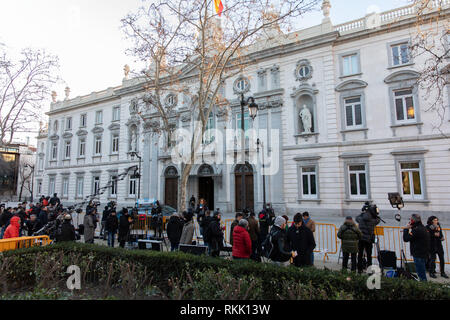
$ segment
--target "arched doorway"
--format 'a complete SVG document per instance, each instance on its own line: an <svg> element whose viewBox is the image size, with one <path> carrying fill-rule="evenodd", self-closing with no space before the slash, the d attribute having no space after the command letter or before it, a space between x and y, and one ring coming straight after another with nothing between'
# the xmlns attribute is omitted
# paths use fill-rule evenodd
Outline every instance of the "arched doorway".
<svg viewBox="0 0 450 320"><path fill-rule="evenodd" d="M210 210L214 210L215 206L214 199L214 179L213 181L214 171L210 165L204 164L198 169L198 183L199 189L198 193L199 199L205 199L207 203L207 206Z"/></svg>
<svg viewBox="0 0 450 320"><path fill-rule="evenodd" d="M165 200L164 204L172 207L176 209L178 209L178 172L176 168L172 166L171 166L166 169L164 176L165 176Z"/></svg>
<svg viewBox="0 0 450 320"><path fill-rule="evenodd" d="M246 208L250 210L254 210L254 181L253 168L247 162L245 165L241 164L237 165L235 169L235 203L236 211L241 211ZM244 207L241 205L244 203Z"/></svg>

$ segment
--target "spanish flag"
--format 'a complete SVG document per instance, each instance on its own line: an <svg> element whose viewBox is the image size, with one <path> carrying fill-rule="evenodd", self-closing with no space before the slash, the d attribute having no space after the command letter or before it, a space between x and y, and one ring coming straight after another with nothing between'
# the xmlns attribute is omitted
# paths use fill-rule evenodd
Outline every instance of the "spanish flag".
<svg viewBox="0 0 450 320"><path fill-rule="evenodd" d="M214 0L215 7L216 13L220 16L221 16L223 9L223 7L222 0Z"/></svg>

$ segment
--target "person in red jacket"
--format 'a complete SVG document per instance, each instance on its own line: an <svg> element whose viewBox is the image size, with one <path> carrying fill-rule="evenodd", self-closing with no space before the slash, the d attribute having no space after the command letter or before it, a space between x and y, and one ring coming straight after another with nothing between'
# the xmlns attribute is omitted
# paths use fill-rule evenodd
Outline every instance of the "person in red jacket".
<svg viewBox="0 0 450 320"><path fill-rule="evenodd" d="M21 219L17 216L15 216L11 218L9 226L7 228L3 237L3 239L14 238L15 238L19 237L20 223Z"/></svg>
<svg viewBox="0 0 450 320"><path fill-rule="evenodd" d="M247 230L248 228L248 221L245 219L241 219L238 224L233 231L233 244L232 253L233 259L237 260L242 259L249 259L251 255L252 251L252 244L250 236Z"/></svg>

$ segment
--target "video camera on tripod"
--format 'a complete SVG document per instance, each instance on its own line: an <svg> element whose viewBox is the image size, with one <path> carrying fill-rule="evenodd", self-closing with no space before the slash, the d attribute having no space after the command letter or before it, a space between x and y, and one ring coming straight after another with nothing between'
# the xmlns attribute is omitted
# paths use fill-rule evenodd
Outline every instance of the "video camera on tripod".
<svg viewBox="0 0 450 320"><path fill-rule="evenodd" d="M377 218L384 223L387 223L379 216L380 212L380 211L376 204L371 204L371 203L367 201L361 209L362 213L366 213L366 212L370 213L373 218Z"/></svg>

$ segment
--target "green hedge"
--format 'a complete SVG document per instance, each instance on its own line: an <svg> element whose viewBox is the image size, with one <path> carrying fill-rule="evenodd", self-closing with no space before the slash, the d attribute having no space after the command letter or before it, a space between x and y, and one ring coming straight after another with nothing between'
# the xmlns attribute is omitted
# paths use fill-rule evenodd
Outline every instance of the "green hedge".
<svg viewBox="0 0 450 320"><path fill-rule="evenodd" d="M231 297L226 292L216 295L217 286L210 283L231 283L236 279L236 286L245 291L251 283L250 294L243 295L249 299L292 299L299 298L322 299L392 300L412 299L413 300L450 299L450 290L448 286L432 283L420 283L412 280L382 278L381 290L369 290L366 285L367 276L312 268L301 269L294 267L283 268L270 264L236 261L191 255L180 253L164 253L138 250L134 251L100 246L75 243L68 243L43 247L39 247L6 252L1 255L0 262L2 267L0 281L6 281L9 290L27 286L34 286L38 283L50 283L56 279L66 279L65 271L70 264L80 265L83 275L83 284L102 286L108 283L123 287L128 286L131 295L134 286L140 285L142 290L154 287L160 289L166 297L198 299ZM182 295L183 288L188 288L187 283L191 286L188 294ZM133 281L127 278L127 271L133 273ZM229 290L222 285L222 291Z"/></svg>

